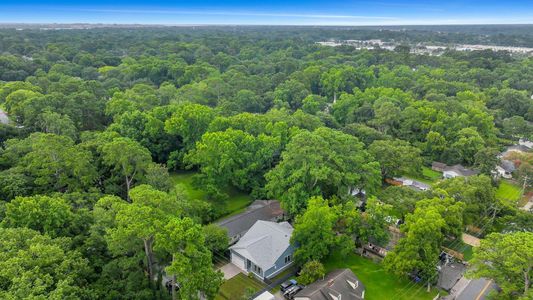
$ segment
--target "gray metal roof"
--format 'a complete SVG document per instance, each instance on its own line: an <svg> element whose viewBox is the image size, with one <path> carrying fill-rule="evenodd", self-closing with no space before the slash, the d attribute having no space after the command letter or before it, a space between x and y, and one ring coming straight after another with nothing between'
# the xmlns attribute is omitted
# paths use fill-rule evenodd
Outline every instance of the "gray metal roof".
<svg viewBox="0 0 533 300"><path fill-rule="evenodd" d="M277 223L268 221L257 221L239 241L234 245L230 249L245 257L264 270L270 269L290 245L290 240L293 228L288 222Z"/></svg>
<svg viewBox="0 0 533 300"><path fill-rule="evenodd" d="M335 298L338 299L353 299L355 300L364 299L364 295L365 287L350 269L338 269L327 274L324 279L315 282L307 286L295 295L295 298L299 297L308 298L312 300L331 300Z"/></svg>
<svg viewBox="0 0 533 300"><path fill-rule="evenodd" d="M283 215L283 210L281 209L279 201L275 200L256 200L242 213L222 220L216 223L218 225L227 229L228 231L228 236L231 238L244 235L258 220L271 221Z"/></svg>
<svg viewBox="0 0 533 300"><path fill-rule="evenodd" d="M457 164L452 166L448 166L443 170L446 171L451 171L455 172L460 175L465 176L469 176L476 175L480 172L479 171L468 169L463 166L459 164Z"/></svg>
<svg viewBox="0 0 533 300"><path fill-rule="evenodd" d="M513 162L508 160L502 160L500 166L507 172L511 173L512 172L516 170L515 166Z"/></svg>

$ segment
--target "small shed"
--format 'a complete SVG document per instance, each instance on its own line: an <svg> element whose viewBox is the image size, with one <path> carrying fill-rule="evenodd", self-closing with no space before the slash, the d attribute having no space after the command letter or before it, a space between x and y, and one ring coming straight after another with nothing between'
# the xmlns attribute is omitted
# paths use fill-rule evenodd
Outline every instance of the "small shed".
<svg viewBox="0 0 533 300"><path fill-rule="evenodd" d="M253 299L256 300L275 300L275 296L269 292L267 291L264 292L255 298Z"/></svg>

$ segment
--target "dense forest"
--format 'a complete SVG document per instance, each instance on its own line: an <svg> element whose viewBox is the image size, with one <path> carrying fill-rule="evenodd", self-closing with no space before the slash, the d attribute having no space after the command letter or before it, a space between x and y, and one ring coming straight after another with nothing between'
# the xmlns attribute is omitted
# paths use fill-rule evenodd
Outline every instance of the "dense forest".
<svg viewBox="0 0 533 300"><path fill-rule="evenodd" d="M400 277L414 272L428 284L435 283L435 264L443 244L459 237L466 227L474 227L485 240L472 262L480 266L474 276L492 276L501 288L501 299L530 299L533 216L517 208L517 203L495 196L500 182L493 175L500 152L520 139L533 139L533 58L492 51L446 52L440 56L410 54L408 47L386 50L357 50L350 46L326 47L315 42L332 38L391 38L409 43L424 39L442 42L477 42L489 39L495 43L533 47L533 36L516 27L509 33L479 34L490 29L472 29L446 34L420 28L413 30L259 27L187 27L179 28L129 28L73 30L0 29L0 107L11 119L0 127L0 299L180 299L215 298L223 278L212 266L225 251L228 242L224 230L209 224L232 213L230 191L244 192L254 199L279 199L295 228L293 240L300 245L294 257L299 265L321 261L333 253L350 253L359 242L388 240L389 215L399 219L404 237L382 263ZM421 176L433 161L466 166L480 171L480 175L441 181L424 193L389 185L386 180L404 175ZM527 190L533 182L533 156L525 156L513 176L518 185ZM206 194L196 198L174 184L173 174L195 172L193 185ZM489 253L518 248L526 253L496 259L509 262L495 269L483 268L482 262L496 258ZM180 285L170 296L161 283L167 275ZM530 265L526 275L520 266Z"/></svg>

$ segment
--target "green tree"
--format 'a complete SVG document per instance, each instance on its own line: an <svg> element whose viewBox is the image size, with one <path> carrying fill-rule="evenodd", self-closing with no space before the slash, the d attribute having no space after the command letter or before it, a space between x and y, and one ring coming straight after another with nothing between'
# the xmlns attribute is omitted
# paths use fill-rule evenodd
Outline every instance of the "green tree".
<svg viewBox="0 0 533 300"><path fill-rule="evenodd" d="M117 254L126 254L132 251L138 251L141 247L144 252L146 268L150 284L156 279L154 269L155 265L154 250L155 235L161 232L167 223L170 216L179 216L178 204L175 198L170 197L164 192L156 190L147 185L141 185L132 189L130 192L131 203L123 202L116 202L112 205L116 211L114 218L115 226L107 230L106 239L111 252ZM99 201L110 201L106 198L103 198Z"/></svg>
<svg viewBox="0 0 533 300"><path fill-rule="evenodd" d="M180 286L179 293L181 299L191 300L204 298L213 299L217 293L219 288L222 283L223 275L220 271L214 269L212 262L212 255L206 245L204 234L200 225L194 223L193 219L185 218L172 218L158 233L156 237L157 242L156 247L165 251L172 256L172 261L170 265L165 268L166 273L173 276L173 283L178 282ZM177 299L175 290L173 287L173 299Z"/></svg>
<svg viewBox="0 0 533 300"><path fill-rule="evenodd" d="M24 140L10 140L0 158L20 168L30 178L37 191L42 192L54 191L65 192L74 191L87 188L94 182L96 175L94 167L91 163L91 154L77 146L69 137L42 133L34 133Z"/></svg>
<svg viewBox="0 0 533 300"><path fill-rule="evenodd" d="M533 277L532 273L533 265L533 233L529 232L515 232L505 234L493 233L481 240L480 246L474 249L474 255L470 263L472 267L468 273L469 276L476 278L483 277L493 279L497 285L501 288L501 296L510 299L522 299L524 300L533 298L533 291L531 287Z"/></svg>
<svg viewBox="0 0 533 300"><path fill-rule="evenodd" d="M256 137L240 130L229 129L221 132L209 132L203 135L201 139L193 150L185 157L185 161L195 165L199 165L201 174L205 176L206 183L212 185L217 189L223 188L229 184L234 186L242 190L257 190L263 186L263 177L265 172L272 163L276 151L279 151L280 143L279 139L262 134Z"/></svg>
<svg viewBox="0 0 533 300"><path fill-rule="evenodd" d="M64 236L69 234L69 228L74 219L74 215L69 204L62 198L37 195L29 197L18 197L5 205L5 216L1 223L2 227L24 227L32 229L48 235L52 237Z"/></svg>
<svg viewBox="0 0 533 300"><path fill-rule="evenodd" d="M372 239L380 245L384 245L388 242L390 233L388 227L389 225L385 219L390 216L393 208L393 206L388 204L382 203L374 197L368 199L365 207L365 211L361 217L362 219L358 228L358 238L365 243Z"/></svg>
<svg viewBox="0 0 533 300"><path fill-rule="evenodd" d="M116 138L102 146L102 154L104 163L114 169L114 171L124 177L124 180L128 197L134 181L138 181L143 178L147 170L152 164L151 156L149 151L138 143L128 138Z"/></svg>
<svg viewBox="0 0 533 300"><path fill-rule="evenodd" d="M485 143L483 139L475 128L470 127L468 128L464 128L459 131L457 140L450 146L457 150L459 154L459 159L465 162L470 165L474 163L475 154L479 152L485 145Z"/></svg>
<svg viewBox="0 0 533 300"><path fill-rule="evenodd" d="M328 204L328 202L320 197L309 198L307 210L301 215L296 217L294 225L294 231L291 237L291 243L299 245L294 254L295 259L300 265L311 260L320 260L328 255L330 251L336 244L337 238L334 229L337 219L335 212Z"/></svg>
<svg viewBox="0 0 533 300"><path fill-rule="evenodd" d="M202 227L203 233L205 240L206 247L213 253L220 253L224 251L228 248L229 243L229 239L227 229L214 224L209 224Z"/></svg>
<svg viewBox="0 0 533 300"><path fill-rule="evenodd" d="M324 278L325 274L326 274L324 266L317 260L312 260L307 262L306 262L303 266L299 276L298 277L298 282L304 285L308 285L318 280L319 279Z"/></svg>
<svg viewBox="0 0 533 300"><path fill-rule="evenodd" d="M415 174L421 172L422 163L422 159L420 155L421 151L419 149L412 146L408 142L401 140L379 140L373 142L369 147L369 151L377 160L380 164L381 170L381 176L384 178L390 178L396 176L400 176L404 174Z"/></svg>
<svg viewBox="0 0 533 300"><path fill-rule="evenodd" d="M78 251L70 250L70 240L66 238L59 238L53 239L46 235L42 235L35 231L25 228L0 228L0 298L5 299L89 299L92 294L85 277L91 272L87 262Z"/></svg>
<svg viewBox="0 0 533 300"><path fill-rule="evenodd" d="M181 161L183 154L193 148L195 144L202 136L206 132L209 125L215 117L213 110L209 107L197 104L186 103L179 106L179 108L169 119L165 121L165 132L176 135L180 137L184 146L184 151L181 155L179 160Z"/></svg>
<svg viewBox="0 0 533 300"><path fill-rule="evenodd" d="M327 104L327 102L326 98L316 95L311 94L306 97L302 100L302 110L307 113L312 114L316 114L320 111L322 111L326 108Z"/></svg>
<svg viewBox="0 0 533 300"><path fill-rule="evenodd" d="M322 196L328 198L335 196L346 200L350 195L350 190L357 188L364 189L370 193L376 189L380 183L379 165L363 148L363 144L354 137L335 130L324 128L319 128L313 132L303 131L293 137L282 154L282 161L265 176L267 180L266 188L273 197L281 200L285 208L290 215L296 215L306 207L306 199L315 196Z"/></svg>
<svg viewBox="0 0 533 300"><path fill-rule="evenodd" d="M383 262L386 269L400 276L404 276L415 273L428 283L428 288L436 275L436 266L441 249L442 243L447 235L458 236L462 228L462 203L454 201L448 198L443 199L439 198L434 198L419 201L414 213L407 215L405 224L401 225L401 230L404 234L395 247L394 250L388 253Z"/></svg>

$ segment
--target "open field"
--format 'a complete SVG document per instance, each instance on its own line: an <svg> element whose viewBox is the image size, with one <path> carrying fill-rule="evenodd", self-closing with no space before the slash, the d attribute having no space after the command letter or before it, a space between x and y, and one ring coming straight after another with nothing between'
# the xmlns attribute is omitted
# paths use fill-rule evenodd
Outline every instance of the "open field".
<svg viewBox="0 0 533 300"><path fill-rule="evenodd" d="M372 261L354 254L347 256L342 256L338 253L333 253L324 263L327 271L339 268L350 268L366 287L365 299L370 300L395 299L396 300L431 300L437 295L437 291L433 288L428 294L426 286L414 283L406 279L397 277L397 276L386 271L383 266Z"/></svg>
<svg viewBox="0 0 533 300"><path fill-rule="evenodd" d="M188 171L181 171L170 174L170 176L173 184L183 189L189 198L204 200L212 203L216 207L221 207L224 211L223 215L228 216L242 212L252 201L252 199L249 195L234 188L228 188L224 191L229 195L229 199L223 203L215 203L214 201L210 201L207 197L207 193L204 191L195 187L193 182L193 178L196 172Z"/></svg>

